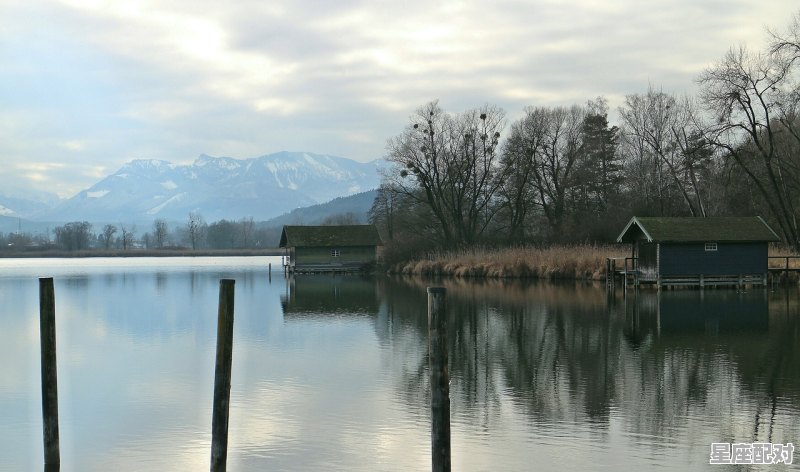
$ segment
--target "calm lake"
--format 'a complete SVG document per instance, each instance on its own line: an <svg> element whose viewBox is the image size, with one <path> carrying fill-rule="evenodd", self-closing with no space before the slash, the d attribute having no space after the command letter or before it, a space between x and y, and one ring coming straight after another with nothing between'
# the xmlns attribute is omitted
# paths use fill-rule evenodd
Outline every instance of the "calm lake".
<svg viewBox="0 0 800 472"><path fill-rule="evenodd" d="M794 443L800 456L800 294L797 289L639 291L611 295L600 285L448 280L432 282L417 278L300 276L287 280L280 271L280 258L38 259L0 261L0 471L43 470L37 277L55 277L62 471L201 471L209 468L218 289L220 278L235 278L235 323L228 462L229 471L430 471L430 443L426 287L436 285L448 288L453 471L595 470L732 470L734 466L709 466L710 443ZM800 458L793 465L766 467L775 470L798 469Z"/></svg>

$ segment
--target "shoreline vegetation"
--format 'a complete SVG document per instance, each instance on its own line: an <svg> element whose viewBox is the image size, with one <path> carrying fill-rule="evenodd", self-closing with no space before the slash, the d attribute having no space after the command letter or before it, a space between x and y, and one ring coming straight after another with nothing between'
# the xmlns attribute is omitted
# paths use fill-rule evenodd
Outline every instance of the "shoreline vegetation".
<svg viewBox="0 0 800 472"><path fill-rule="evenodd" d="M587 245L559 245L547 247L518 247L491 249L487 248L476 248L432 253L425 259L398 263L391 266L388 271L391 274L439 276L498 278L526 278L553 279L602 280L605 276L606 257L627 257L630 253L630 246L614 245Z"/></svg>
<svg viewBox="0 0 800 472"><path fill-rule="evenodd" d="M559 279L566 280L600 281L606 278L606 258L624 258L630 256L630 245L596 245L584 244L582 245L558 245L547 247L475 248L431 253L425 259L413 260L392 265L387 269L389 274L408 275L470 277L496 279L503 278L525 278L555 280ZM769 257L799 256L783 246L769 246ZM785 259L770 259L769 268L784 268ZM800 268L800 259L790 259L790 268Z"/></svg>
<svg viewBox="0 0 800 472"><path fill-rule="evenodd" d="M165 249L130 249L126 250L116 249L92 249L72 251L56 249L13 251L0 251L0 258L86 258L109 257L222 257L245 256L280 256L284 254L283 249L277 248L251 249L209 249L195 250L179 248L169 248Z"/></svg>

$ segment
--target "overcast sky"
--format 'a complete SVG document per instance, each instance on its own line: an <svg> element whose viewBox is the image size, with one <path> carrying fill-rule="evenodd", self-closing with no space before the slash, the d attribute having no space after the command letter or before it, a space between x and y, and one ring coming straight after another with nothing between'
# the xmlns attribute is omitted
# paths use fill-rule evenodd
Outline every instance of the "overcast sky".
<svg viewBox="0 0 800 472"><path fill-rule="evenodd" d="M247 158L285 150L332 154L364 161L383 157L386 139L400 132L416 108L436 98L444 109L455 112L489 103L503 107L511 121L519 117L525 106L582 103L603 94L615 108L627 94L646 92L649 82L669 92L691 91L696 75L735 45L763 48L766 26L783 29L797 10L797 0L609 0L381 1L343 0L244 1L0 0L0 191L24 185L70 197L136 157L191 162L201 153Z"/></svg>

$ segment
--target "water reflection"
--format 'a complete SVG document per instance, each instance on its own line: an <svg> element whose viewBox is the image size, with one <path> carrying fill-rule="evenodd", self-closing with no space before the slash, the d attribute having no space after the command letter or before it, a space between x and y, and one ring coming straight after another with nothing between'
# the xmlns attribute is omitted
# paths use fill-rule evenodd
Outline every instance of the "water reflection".
<svg viewBox="0 0 800 472"><path fill-rule="evenodd" d="M281 303L285 320L301 318L326 318L344 315L351 316L373 316L377 314L379 305L376 282L376 278L351 275L296 275L286 280L286 293L281 296Z"/></svg>
<svg viewBox="0 0 800 472"><path fill-rule="evenodd" d="M661 337L684 334L694 334L704 337L711 337L723 334L733 334L741 332L758 333L766 333L769 328L769 309L768 292L764 290L749 291L717 290L704 291L696 290L682 290L665 292L652 290L644 291L636 290L625 298L626 334L630 342L635 345L649 336Z"/></svg>
<svg viewBox="0 0 800 472"><path fill-rule="evenodd" d="M329 276L272 277L257 267L172 270L158 265L149 269L71 272L56 278L62 430L62 470L151 470L199 470L208 468L216 305L220 277L237 279L229 464L231 470L416 470L429 468L430 453L426 286L447 287L453 435L453 470L546 470L614 468L645 469L658 465L677 470L706 469L710 442L796 442L800 426L800 299L797 291L649 291L608 293L602 285ZM0 443L8 445L0 456L0 470L39 470L41 448L35 280L0 277L0 358L17 360L0 362Z"/></svg>
<svg viewBox="0 0 800 472"><path fill-rule="evenodd" d="M647 447L674 448L676 438L695 450L713 441L790 442L797 430L800 401L797 292L710 290L643 291L609 296L600 288L582 285L484 281L446 280L434 282L448 288L449 336L454 421L463 421L464 427L485 432L504 428L504 405L510 401L535 427L566 435L585 429L589 436L605 436L616 422L623 421L628 435L645 435ZM290 285L283 315L288 318L300 313L336 313L371 314L377 332L387 334L395 349L399 396L411 408L426 402L428 391L426 350L427 322L425 287L434 283L412 278L358 282L358 289L345 294L342 282L319 278Z"/></svg>
<svg viewBox="0 0 800 472"><path fill-rule="evenodd" d="M701 448L701 443L716 441L793 441L797 431L800 353L798 349L798 299L796 291L773 292L697 291L642 292L626 298L604 297L601 289L573 285L523 284L468 283L444 281L449 291L451 338L451 371L455 379L452 394L457 408L475 409L482 426L492 425L492 416L498 412L498 391L506 394L535 425L558 429L592 425L592 435L609 429L616 418L624 421L629 434L644 435L652 448L674 445L677 437L687 447ZM421 301L411 302L411 296L395 297L399 313L406 313L421 336L425 326ZM424 363L419 364L419 375L412 376L406 386L411 393L424 386ZM404 284L420 293L423 283L407 279Z"/></svg>

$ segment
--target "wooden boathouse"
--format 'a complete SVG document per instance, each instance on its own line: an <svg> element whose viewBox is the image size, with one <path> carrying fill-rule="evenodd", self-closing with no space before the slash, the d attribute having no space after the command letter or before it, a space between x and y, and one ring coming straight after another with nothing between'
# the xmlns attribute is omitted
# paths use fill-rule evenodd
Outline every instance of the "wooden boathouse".
<svg viewBox="0 0 800 472"><path fill-rule="evenodd" d="M361 272L371 270L377 261L378 249L382 243L376 227L372 225L341 225L337 226L283 226L279 247L285 250L284 264L286 271L294 273L343 272Z"/></svg>
<svg viewBox="0 0 800 472"><path fill-rule="evenodd" d="M780 241L778 236L761 217L633 217L616 240L619 243L630 243L632 248L632 275L634 284L679 285L701 286L712 285L766 285L768 269L768 243Z"/></svg>

